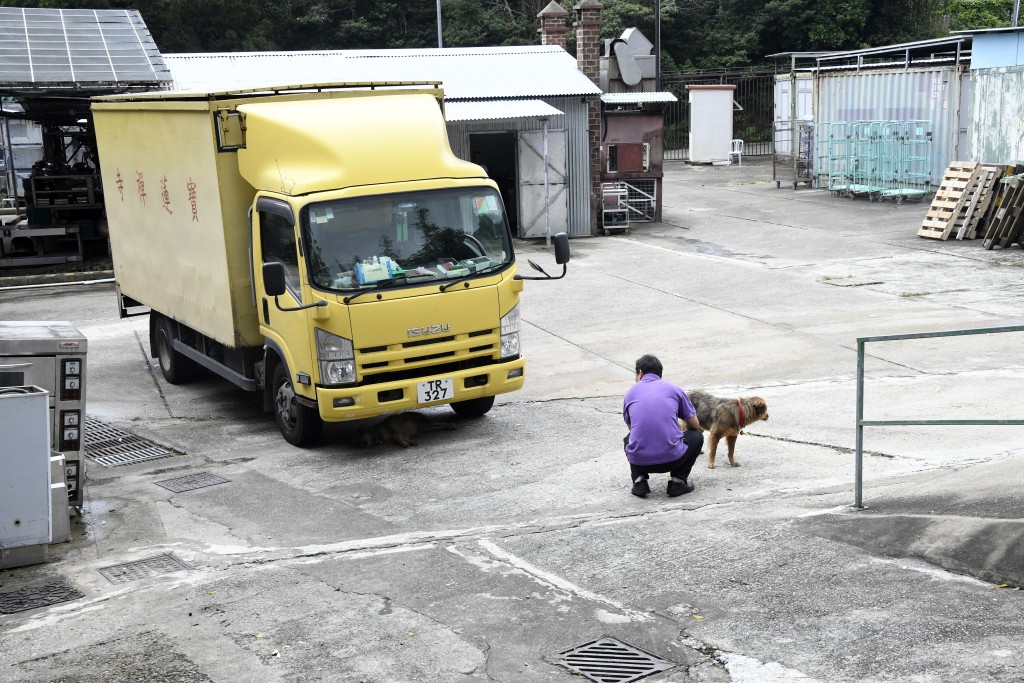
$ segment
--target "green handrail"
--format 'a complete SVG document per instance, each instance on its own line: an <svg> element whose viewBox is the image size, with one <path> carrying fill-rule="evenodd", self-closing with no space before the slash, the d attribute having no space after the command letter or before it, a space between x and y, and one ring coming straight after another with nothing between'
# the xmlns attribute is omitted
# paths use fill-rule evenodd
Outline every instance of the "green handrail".
<svg viewBox="0 0 1024 683"><path fill-rule="evenodd" d="M862 337L857 339L857 363L855 473L855 509L863 509L863 426L913 426L917 425L934 426L987 425L1024 425L1024 419L999 419L907 420L863 420L865 343L876 342L943 337L950 337L1013 332L1024 332L1024 325L988 328L980 328L934 332Z"/></svg>

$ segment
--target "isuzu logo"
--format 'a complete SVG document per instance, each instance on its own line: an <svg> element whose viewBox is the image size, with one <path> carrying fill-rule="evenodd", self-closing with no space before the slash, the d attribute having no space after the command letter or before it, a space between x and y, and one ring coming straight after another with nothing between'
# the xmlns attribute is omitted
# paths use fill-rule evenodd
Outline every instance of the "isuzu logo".
<svg viewBox="0 0 1024 683"><path fill-rule="evenodd" d="M420 327L408 328L407 333L408 337L412 338L417 337L448 333L451 328L450 323L444 323Z"/></svg>

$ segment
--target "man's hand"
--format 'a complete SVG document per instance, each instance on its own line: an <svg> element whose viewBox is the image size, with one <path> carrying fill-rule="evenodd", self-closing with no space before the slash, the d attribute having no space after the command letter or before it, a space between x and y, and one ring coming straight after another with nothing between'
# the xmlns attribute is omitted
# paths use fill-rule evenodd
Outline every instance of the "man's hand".
<svg viewBox="0 0 1024 683"><path fill-rule="evenodd" d="M684 432L686 428L696 429L703 431L698 420L696 416L684 420L680 418L679 420L680 427Z"/></svg>

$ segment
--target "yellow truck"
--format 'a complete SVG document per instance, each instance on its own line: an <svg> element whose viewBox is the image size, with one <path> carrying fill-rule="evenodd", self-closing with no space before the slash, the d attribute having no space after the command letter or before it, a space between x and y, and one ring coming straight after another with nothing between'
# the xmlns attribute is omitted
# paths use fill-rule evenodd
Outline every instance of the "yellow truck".
<svg viewBox="0 0 1024 683"><path fill-rule="evenodd" d="M92 105L121 316L149 312L150 350L167 382L184 383L200 365L247 390L261 392L286 441L304 447L317 441L324 422L357 420L419 407L449 404L460 416L477 417L491 409L496 395L523 387L525 362L520 347L520 295L524 279L563 278L569 258L568 237L562 232L552 238L560 275L527 276L518 275L511 236L497 186L480 166L457 158L450 149L443 114L443 93L437 83L356 83L217 93L148 93L95 98Z"/></svg>

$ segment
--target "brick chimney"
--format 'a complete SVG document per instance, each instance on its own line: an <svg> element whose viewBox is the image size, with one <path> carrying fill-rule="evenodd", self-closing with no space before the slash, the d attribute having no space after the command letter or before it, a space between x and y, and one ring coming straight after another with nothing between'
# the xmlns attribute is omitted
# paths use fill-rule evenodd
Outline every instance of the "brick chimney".
<svg viewBox="0 0 1024 683"><path fill-rule="evenodd" d="M554 0L553 0L537 15L542 21L542 26L538 31L541 35L541 45L556 45L567 50L567 34L568 30L566 17L570 14Z"/></svg>
<svg viewBox="0 0 1024 683"><path fill-rule="evenodd" d="M576 57L579 70L600 88L601 26L600 13L604 6L597 0L581 0L574 8L576 15ZM601 164L600 145L602 121L601 116L601 102L597 97L589 101L588 119L590 154L591 196L591 231L595 235L599 224L599 215L601 200Z"/></svg>

